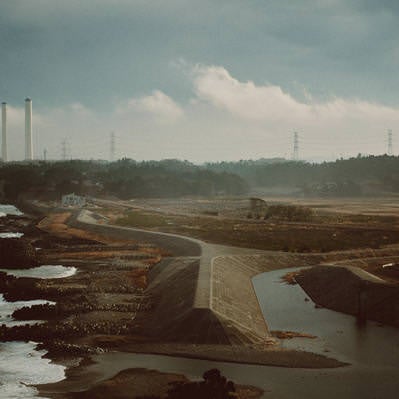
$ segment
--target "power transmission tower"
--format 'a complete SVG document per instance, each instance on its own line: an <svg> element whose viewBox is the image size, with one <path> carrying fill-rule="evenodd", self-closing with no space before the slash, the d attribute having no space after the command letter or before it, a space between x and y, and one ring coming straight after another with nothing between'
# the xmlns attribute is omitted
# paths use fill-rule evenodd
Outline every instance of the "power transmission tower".
<svg viewBox="0 0 399 399"><path fill-rule="evenodd" d="M110 161L113 162L114 162L115 158L115 136L114 132L112 132L110 138Z"/></svg>
<svg viewBox="0 0 399 399"><path fill-rule="evenodd" d="M67 145L66 140L63 140L62 143L61 148L61 152L62 160L64 160L65 162L67 155Z"/></svg>
<svg viewBox="0 0 399 399"><path fill-rule="evenodd" d="M388 132L388 150L387 154L391 156L393 155L393 145L392 134L392 130L389 129Z"/></svg>
<svg viewBox="0 0 399 399"><path fill-rule="evenodd" d="M299 142L298 133L296 132L294 132L294 136L293 153L293 157L292 157L294 161L300 160L299 159Z"/></svg>

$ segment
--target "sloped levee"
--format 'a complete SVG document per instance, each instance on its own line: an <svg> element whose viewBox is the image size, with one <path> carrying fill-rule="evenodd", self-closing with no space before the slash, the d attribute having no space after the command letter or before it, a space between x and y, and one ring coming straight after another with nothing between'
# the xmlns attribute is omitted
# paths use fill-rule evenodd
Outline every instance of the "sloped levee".
<svg viewBox="0 0 399 399"><path fill-rule="evenodd" d="M257 297L252 284L251 278L259 273L256 268L251 267L250 263L246 261L248 257L223 256L214 259L212 267L212 277L211 308L217 314L230 321L230 324L241 331L246 338L247 341L258 342L266 341L270 336L268 329L260 308Z"/></svg>
<svg viewBox="0 0 399 399"><path fill-rule="evenodd" d="M199 344L236 344L244 342L250 342L240 330L230 321L209 308L195 306L195 295L200 262L197 260L171 259L163 262L154 267L149 276L150 282L148 291L154 299L156 306L149 320L143 324L148 335L166 342L179 342Z"/></svg>
<svg viewBox="0 0 399 399"><path fill-rule="evenodd" d="M218 246L209 245L200 241L174 235L116 226L97 224L92 213L84 211L72 222L74 227L85 228L100 234L111 234L115 237L151 243L170 252L174 257L165 259L150 271L147 292L153 298L154 307L149 314L138 317L146 335L163 342L179 342L199 344L210 344L239 345L265 342L270 336L263 318L251 281L253 271L246 268L244 262L236 262L233 256L221 257L224 261L217 262L217 267L213 266L213 254L218 252Z"/></svg>
<svg viewBox="0 0 399 399"><path fill-rule="evenodd" d="M327 308L356 316L360 319L367 319L377 321L382 323L399 327L399 288L397 285L389 284L383 281L375 281L365 278L361 275L355 273L355 269L339 266L319 266L317 267L303 271L296 279L301 286L312 299L315 302Z"/></svg>

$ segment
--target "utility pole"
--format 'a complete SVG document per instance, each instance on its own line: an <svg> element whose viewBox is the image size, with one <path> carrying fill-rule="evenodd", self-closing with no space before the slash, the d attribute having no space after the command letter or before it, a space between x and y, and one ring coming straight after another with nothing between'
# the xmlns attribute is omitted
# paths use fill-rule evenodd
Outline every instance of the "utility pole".
<svg viewBox="0 0 399 399"><path fill-rule="evenodd" d="M388 150L387 154L390 156L394 155L393 154L393 146L392 131L390 128L388 131Z"/></svg>
<svg viewBox="0 0 399 399"><path fill-rule="evenodd" d="M298 133L296 132L294 132L294 136L293 151L293 157L292 157L294 161L298 161L299 159L299 142Z"/></svg>
<svg viewBox="0 0 399 399"><path fill-rule="evenodd" d="M43 153L43 160L46 161L47 159L47 148L44 148Z"/></svg>
<svg viewBox="0 0 399 399"><path fill-rule="evenodd" d="M115 158L115 136L114 132L112 132L110 138L110 162L114 162Z"/></svg>

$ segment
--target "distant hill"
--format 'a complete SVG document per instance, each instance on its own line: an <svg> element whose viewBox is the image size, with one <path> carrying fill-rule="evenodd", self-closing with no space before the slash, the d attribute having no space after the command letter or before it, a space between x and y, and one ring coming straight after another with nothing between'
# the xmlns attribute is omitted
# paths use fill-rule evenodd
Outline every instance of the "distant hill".
<svg viewBox="0 0 399 399"><path fill-rule="evenodd" d="M288 161L278 159L274 161L267 160L212 163L205 166L211 170L219 172L228 171L237 174L246 180L251 187L293 187L300 188L306 195L335 195L339 196L384 193L399 193L399 156L359 156L354 158L337 160L333 162L316 163Z"/></svg>

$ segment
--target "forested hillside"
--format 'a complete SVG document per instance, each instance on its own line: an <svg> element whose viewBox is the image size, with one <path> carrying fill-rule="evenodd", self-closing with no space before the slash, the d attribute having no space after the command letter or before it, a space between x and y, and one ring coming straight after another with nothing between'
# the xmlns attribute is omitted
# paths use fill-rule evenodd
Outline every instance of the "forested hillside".
<svg viewBox="0 0 399 399"><path fill-rule="evenodd" d="M399 192L399 157L383 155L384 156L359 156L355 158L337 160L333 162L326 162L319 164L310 163L299 161L263 160L255 161L224 162L207 164L207 168L216 172L226 171L233 172L244 178L252 187L268 187L283 186L300 188L305 194L336 195L357 195L369 192Z"/></svg>
<svg viewBox="0 0 399 399"><path fill-rule="evenodd" d="M286 161L282 159L211 163L200 165L195 165L187 161L171 160L137 162L130 159L124 159L111 163L107 162L74 160L68 161L46 162L39 161L31 163L19 162L0 164L0 194L7 199L14 200L21 194L28 194L59 198L60 195L71 192L95 195L112 195L122 198L200 196L227 195L246 195L250 190L260 188L285 187L294 188L305 195L330 196L352 196L372 194L399 193L399 157L389 156L374 156L360 157L317 164L302 162Z"/></svg>
<svg viewBox="0 0 399 399"><path fill-rule="evenodd" d="M222 171L218 172L205 169L187 162L174 160L139 162L128 159L123 159L113 163L75 160L54 162L12 163L0 164L0 188L4 197L10 200L16 200L20 194L29 194L57 198L61 195L72 192L79 194L106 195L114 195L124 199L138 197L176 197L188 195L233 195L246 194L248 186L244 179L236 175Z"/></svg>

